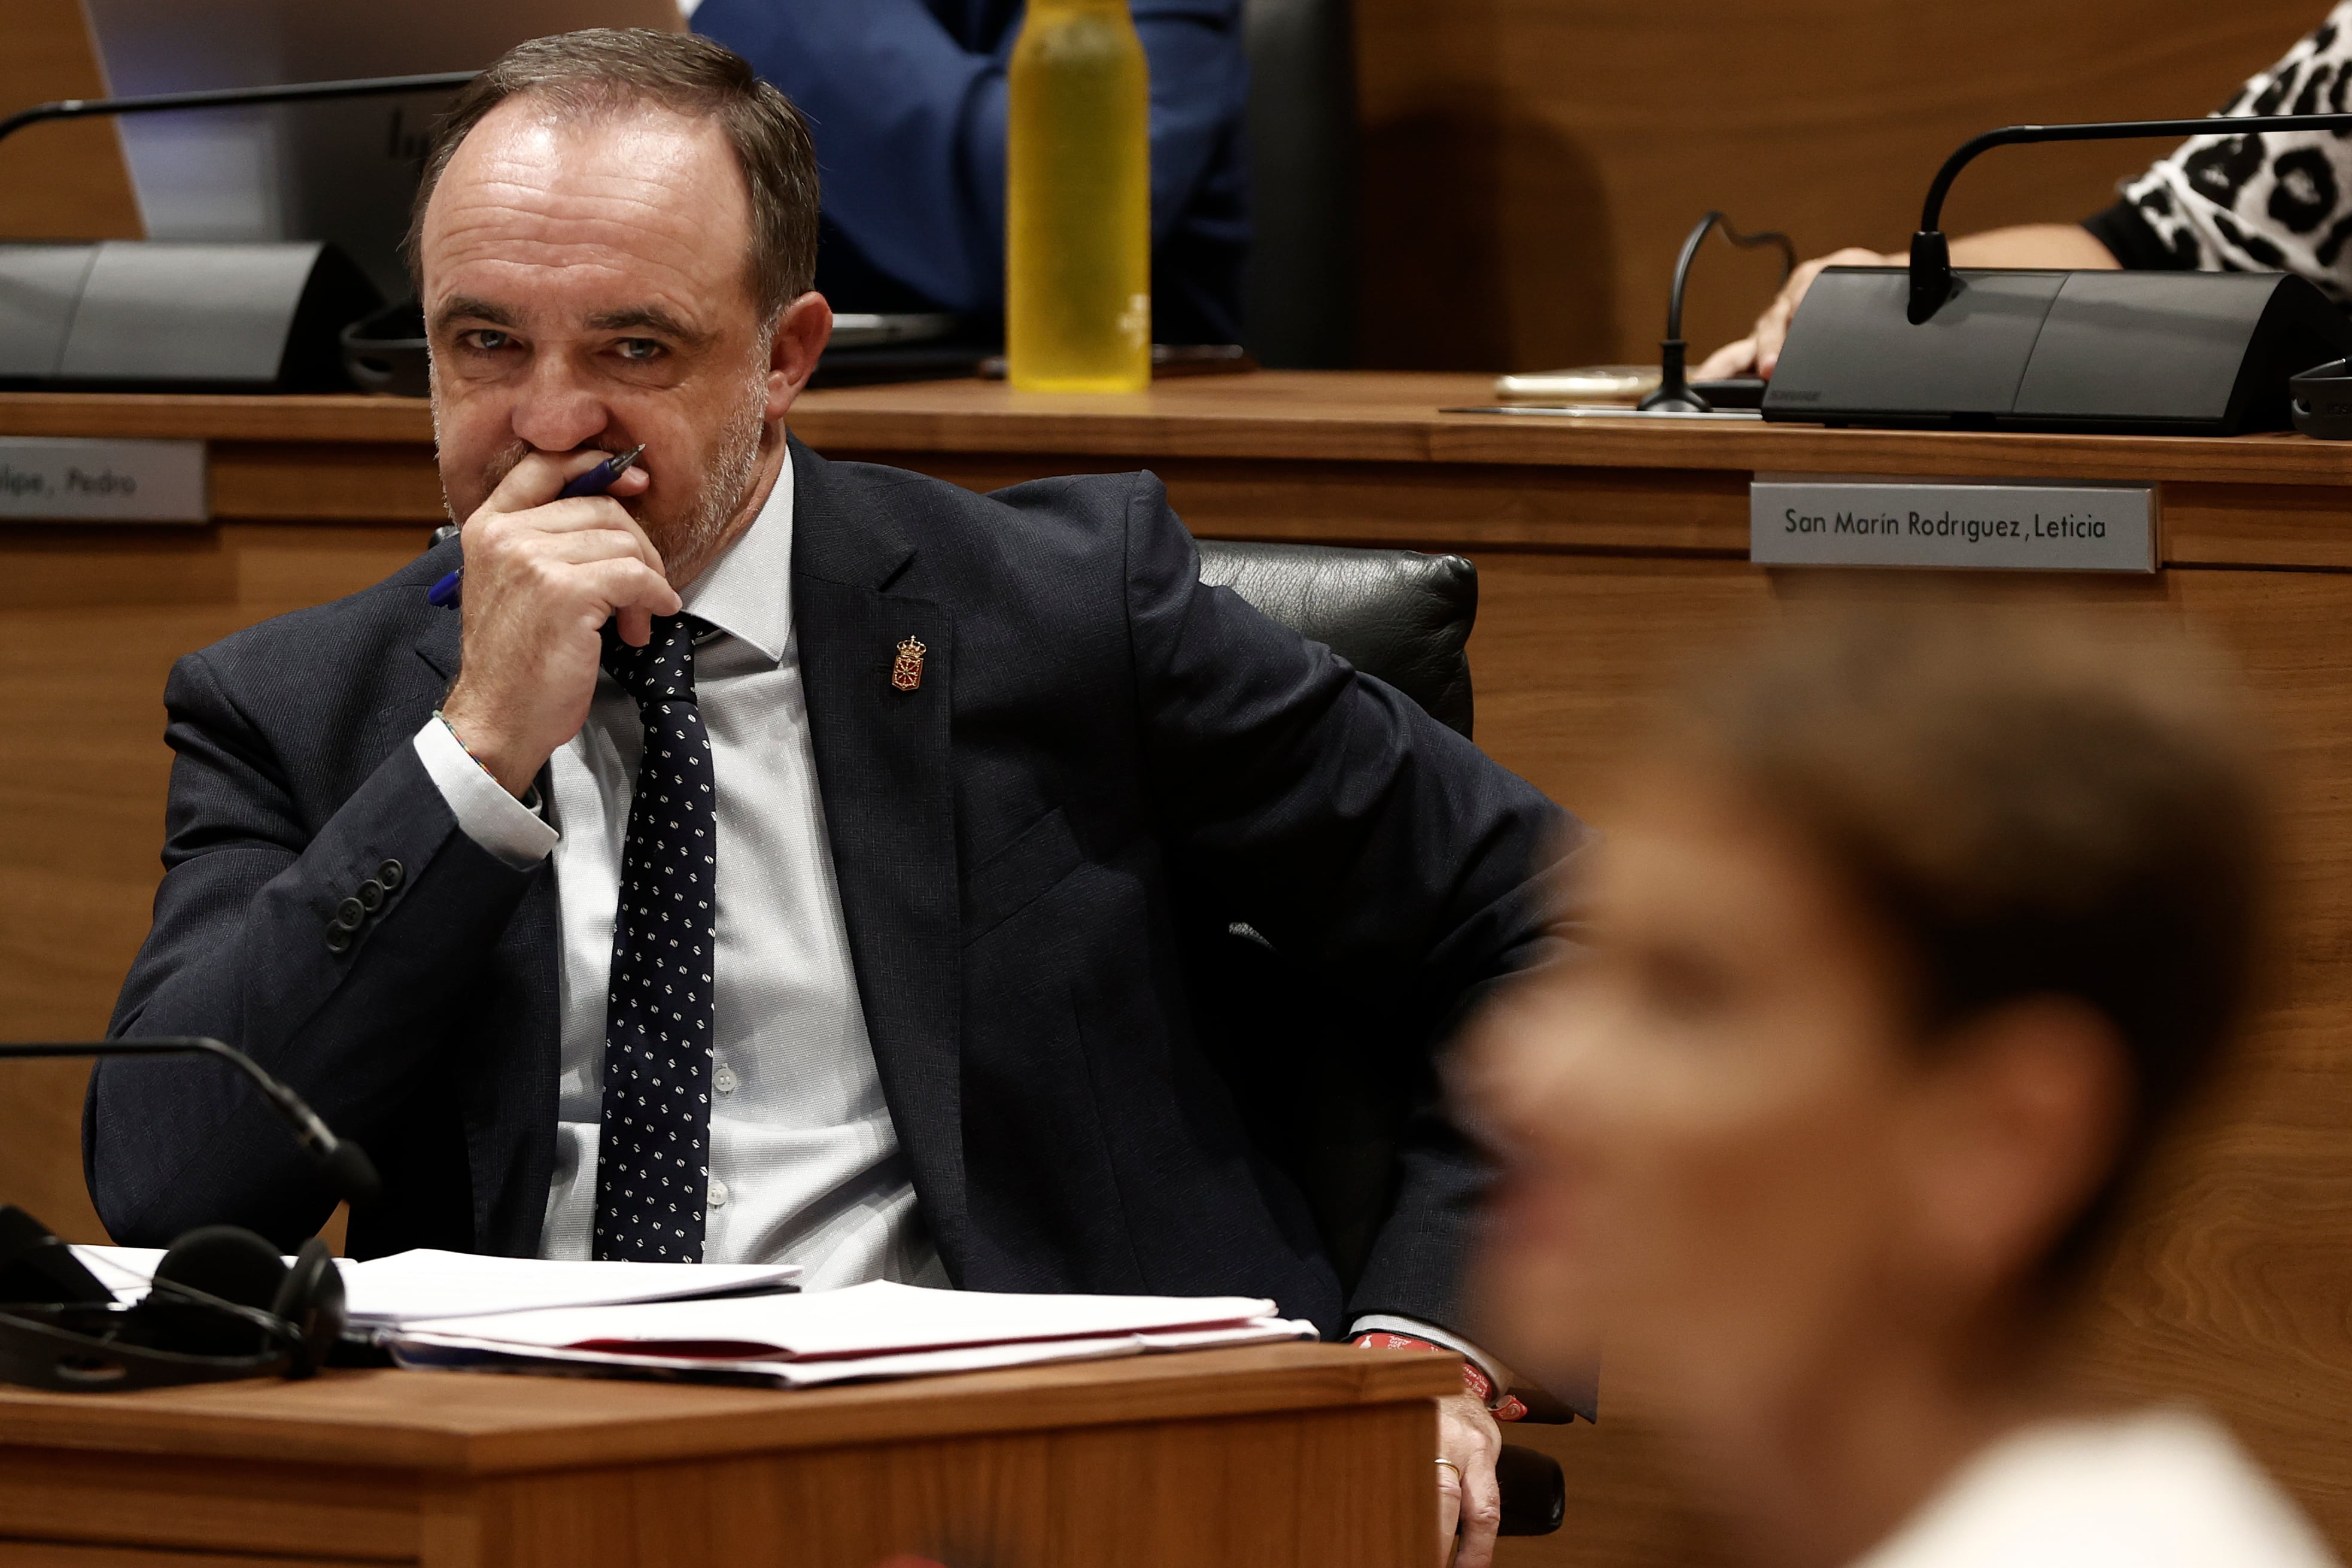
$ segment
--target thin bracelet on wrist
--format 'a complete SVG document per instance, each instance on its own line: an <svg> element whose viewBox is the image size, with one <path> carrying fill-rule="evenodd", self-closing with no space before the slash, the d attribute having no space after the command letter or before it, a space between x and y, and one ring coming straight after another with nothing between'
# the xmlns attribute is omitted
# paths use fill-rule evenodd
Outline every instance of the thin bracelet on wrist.
<svg viewBox="0 0 2352 1568"><path fill-rule="evenodd" d="M507 788L482 759L468 747L440 709L436 708L432 714L472 762L503 791ZM527 809L536 814L541 809L541 799L535 778L523 795L515 798Z"/></svg>

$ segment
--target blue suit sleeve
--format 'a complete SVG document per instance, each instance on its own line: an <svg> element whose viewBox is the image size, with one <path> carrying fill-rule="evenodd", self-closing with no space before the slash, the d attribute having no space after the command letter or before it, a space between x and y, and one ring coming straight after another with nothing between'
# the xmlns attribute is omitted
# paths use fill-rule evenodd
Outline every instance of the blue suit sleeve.
<svg viewBox="0 0 2352 1568"><path fill-rule="evenodd" d="M818 150L826 214L877 267L950 310L984 311L1002 302L1009 65L1017 26L991 51L966 49L919 0L706 0L694 15L695 29L742 55L809 116ZM1248 89L1238 0L1133 0L1134 16L1150 64L1154 243L1172 230L1210 164L1221 132L1243 113Z"/></svg>
<svg viewBox="0 0 2352 1568"><path fill-rule="evenodd" d="M983 203L965 151L982 140L991 142L1001 188L1005 114L1003 62L963 49L919 0L706 0L692 18L697 30L739 53L808 115L817 146L825 212L878 267L950 309L972 310L992 304L1001 291L1002 189Z"/></svg>
<svg viewBox="0 0 2352 1568"><path fill-rule="evenodd" d="M181 659L164 693L173 762L163 877L151 931L128 976L109 1030L111 1037L209 1036L232 1043L297 1089L333 1128L366 1144L402 1113L426 1079L475 974L533 880L467 839L412 745L404 742L324 822L310 820L288 784L271 733L255 722L206 652ZM324 1222L337 1200L272 1111L242 1079L207 1058L102 1060L91 1076L84 1111L84 1174L109 1235L125 1245L163 1247L194 1226L228 1222L252 1227L288 1251ZM329 948L324 928L362 882L396 859L403 870L342 949Z"/></svg>
<svg viewBox="0 0 2352 1568"><path fill-rule="evenodd" d="M1150 76L1150 126L1153 241L1156 247L1172 231L1206 174L1228 129L1240 123L1246 110L1248 78L1239 0L1131 0L1131 8L1149 61Z"/></svg>

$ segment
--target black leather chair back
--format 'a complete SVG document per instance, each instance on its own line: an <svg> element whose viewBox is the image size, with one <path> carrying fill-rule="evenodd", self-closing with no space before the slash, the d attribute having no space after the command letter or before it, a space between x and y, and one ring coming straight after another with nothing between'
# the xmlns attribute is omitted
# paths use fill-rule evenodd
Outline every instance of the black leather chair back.
<svg viewBox="0 0 2352 1568"><path fill-rule="evenodd" d="M1356 217L1358 117L1351 0L1245 0L1243 26L1252 80L1247 110L1253 237L1244 299L1244 341L1263 363L1275 368L1346 368L1355 363L1357 342L1355 270L1359 243Z"/></svg>
<svg viewBox="0 0 2352 1568"><path fill-rule="evenodd" d="M1297 544L1201 541L1202 581L1230 588L1262 613L1330 647L1360 670L1399 689L1438 720L1465 736L1472 734L1475 703L1465 647L1477 614L1477 575L1474 563L1458 555Z"/></svg>

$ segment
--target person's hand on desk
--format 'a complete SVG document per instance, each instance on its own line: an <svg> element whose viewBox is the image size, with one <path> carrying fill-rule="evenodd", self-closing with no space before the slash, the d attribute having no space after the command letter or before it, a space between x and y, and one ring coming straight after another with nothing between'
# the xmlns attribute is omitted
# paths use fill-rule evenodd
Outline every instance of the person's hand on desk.
<svg viewBox="0 0 2352 1568"><path fill-rule="evenodd" d="M1846 247L1799 266L1746 336L1716 350L1691 374L1694 380L1714 380L1749 375L1769 378L1774 373L1796 310L1820 272L1831 267L1908 267L1908 252L1883 254L1859 247ZM2116 269L2119 264L2101 241L2077 224L2045 224L2011 226L1952 240L1949 252L1954 266L1985 268L2058 268L2073 269Z"/></svg>
<svg viewBox="0 0 2352 1568"><path fill-rule="evenodd" d="M1438 1400L1439 1564L1444 1568L1450 1559L1454 1568L1490 1568L1502 1510L1496 1467L1501 1444L1498 1423L1479 1398L1467 1390Z"/></svg>
<svg viewBox="0 0 2352 1568"><path fill-rule="evenodd" d="M610 455L590 450L562 454L530 453L505 476L464 526L466 584L462 605L462 673L443 705L443 716L461 743L510 794L522 797L549 756L580 730L593 697L602 658L602 626L617 614L623 640L642 647L649 637L651 616L677 614L682 602L665 576L661 554L620 500L644 493L650 481L643 467L623 472L606 495L556 500L559 489Z"/></svg>
<svg viewBox="0 0 2352 1568"><path fill-rule="evenodd" d="M1692 374L1693 380L1716 380L1749 375L1770 376L1777 363L1790 320L1814 279L1826 268L1842 266L1870 267L1897 264L1897 259L1859 247L1847 247L1803 263L1793 271L1780 291L1756 321L1748 336L1716 350Z"/></svg>

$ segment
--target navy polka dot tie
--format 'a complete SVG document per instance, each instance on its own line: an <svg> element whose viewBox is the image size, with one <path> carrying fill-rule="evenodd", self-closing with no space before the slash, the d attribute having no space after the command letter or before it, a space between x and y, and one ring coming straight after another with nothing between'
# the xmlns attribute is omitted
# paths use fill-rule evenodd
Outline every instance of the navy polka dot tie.
<svg viewBox="0 0 2352 1568"><path fill-rule="evenodd" d="M713 942L716 854L715 801L710 746L694 692L693 639L708 624L683 615L654 620L649 645L634 649L606 626L604 666L638 702L645 744L628 820L609 984L593 1251L595 1258L700 1263L703 1254L709 1111L707 1075L713 1040Z"/></svg>

